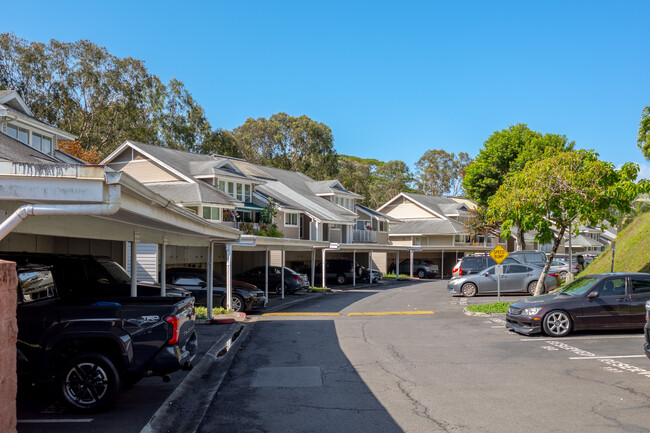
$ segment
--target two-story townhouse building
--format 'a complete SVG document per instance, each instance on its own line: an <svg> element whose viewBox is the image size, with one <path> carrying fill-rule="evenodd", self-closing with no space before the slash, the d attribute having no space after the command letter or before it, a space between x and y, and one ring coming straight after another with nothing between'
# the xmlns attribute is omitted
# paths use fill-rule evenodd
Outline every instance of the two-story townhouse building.
<svg viewBox="0 0 650 433"><path fill-rule="evenodd" d="M465 220L470 217L470 209L475 208L476 204L465 198L441 197L410 193L400 193L379 208L378 211L400 222L390 221L388 235L391 243L395 245L406 246L419 249L415 254L416 258L426 259L438 264L442 277L450 276L453 267L460 257L469 253L487 253L496 246L498 240L492 236L488 236L487 240L480 236L472 238L464 226ZM389 254L387 260L394 263L396 258Z"/></svg>

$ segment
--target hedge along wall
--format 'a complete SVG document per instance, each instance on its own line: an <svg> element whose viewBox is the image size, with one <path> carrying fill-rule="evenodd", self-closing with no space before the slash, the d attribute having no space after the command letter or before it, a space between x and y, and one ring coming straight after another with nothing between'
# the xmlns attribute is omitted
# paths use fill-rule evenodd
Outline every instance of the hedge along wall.
<svg viewBox="0 0 650 433"><path fill-rule="evenodd" d="M17 328L16 313L17 293L16 289L17 285L16 263L0 260L0 432L16 432L16 397L17 387L16 364L16 350Z"/></svg>

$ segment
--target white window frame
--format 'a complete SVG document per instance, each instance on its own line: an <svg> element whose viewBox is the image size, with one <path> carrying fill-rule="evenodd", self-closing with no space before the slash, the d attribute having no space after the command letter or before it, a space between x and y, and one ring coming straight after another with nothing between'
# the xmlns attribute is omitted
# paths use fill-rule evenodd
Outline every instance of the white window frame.
<svg viewBox="0 0 650 433"><path fill-rule="evenodd" d="M284 226L287 227L298 227L299 217L299 213L290 212L286 212L284 216ZM294 217L295 219L295 224L294 221Z"/></svg>

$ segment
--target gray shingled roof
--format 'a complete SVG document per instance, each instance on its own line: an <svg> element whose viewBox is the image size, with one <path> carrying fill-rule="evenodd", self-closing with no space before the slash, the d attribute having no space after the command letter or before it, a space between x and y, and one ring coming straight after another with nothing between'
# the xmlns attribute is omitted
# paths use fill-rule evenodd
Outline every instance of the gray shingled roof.
<svg viewBox="0 0 650 433"><path fill-rule="evenodd" d="M392 222L399 222L400 220L394 218L380 212L371 209L362 205L358 204L356 205L358 209L358 210L366 214L374 217L379 220L387 221Z"/></svg>
<svg viewBox="0 0 650 433"><path fill-rule="evenodd" d="M314 180L301 173L280 169L268 167L258 166L258 168L264 171L270 179L278 179L276 180L267 180L266 184L256 187L256 190L279 201L287 204L290 208L302 210L323 221L335 223L352 223L357 214L332 202L325 198L315 195L308 184Z"/></svg>
<svg viewBox="0 0 650 433"><path fill-rule="evenodd" d="M142 143L129 140L130 143L140 148L147 153L186 176L192 176L192 170L191 165L201 161L214 163L214 159L210 155L196 154L180 150L170 149L170 148Z"/></svg>
<svg viewBox="0 0 650 433"><path fill-rule="evenodd" d="M147 184L147 187L159 194L178 203L186 203L190 204L207 203L218 205L223 205L236 206L239 202L233 201L231 197L223 193L205 182L199 181L196 183L163 183Z"/></svg>
<svg viewBox="0 0 650 433"><path fill-rule="evenodd" d="M315 181L311 180L313 181L307 182L307 185L312 192L317 195L334 194L336 193L346 195L352 198L363 198L361 195L351 192L346 189L342 186L338 180Z"/></svg>
<svg viewBox="0 0 650 433"><path fill-rule="evenodd" d="M590 247L603 247L603 243L596 241L596 240L583 235L578 235L580 236L575 236L571 238L572 247L581 247L585 248ZM565 244L568 245L568 242Z"/></svg>
<svg viewBox="0 0 650 433"><path fill-rule="evenodd" d="M431 219L405 220L401 223L394 224L390 224L389 235L411 235L420 234L424 235L439 234L457 234L466 233L463 224L455 220Z"/></svg>
<svg viewBox="0 0 650 433"><path fill-rule="evenodd" d="M423 195L424 194L403 193L404 195L412 200L417 202L439 214L444 215L464 215L468 213L464 208L466 208L465 204L446 197Z"/></svg>
<svg viewBox="0 0 650 433"><path fill-rule="evenodd" d="M61 162L9 136L4 133L0 132L0 160L4 160L14 162L37 164L50 164L59 163Z"/></svg>

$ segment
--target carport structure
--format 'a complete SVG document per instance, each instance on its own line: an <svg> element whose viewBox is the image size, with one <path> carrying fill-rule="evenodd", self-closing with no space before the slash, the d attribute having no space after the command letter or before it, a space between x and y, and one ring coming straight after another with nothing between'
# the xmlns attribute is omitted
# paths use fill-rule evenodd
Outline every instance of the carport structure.
<svg viewBox="0 0 650 433"><path fill-rule="evenodd" d="M125 173L115 172L102 166L75 165L51 163L43 164L8 162L0 162L0 249L7 251L27 251L72 254L106 255L130 269L132 275L137 275L137 243L151 243L159 245L160 253L159 269L165 269L167 257L179 260L188 247L200 247L200 251L205 251L204 257L211 259L214 245L221 246L220 254L227 255L230 250L227 245L242 241L238 230L202 218L152 191ZM160 271L161 295L165 294L165 273ZM134 251L128 264L126 258L127 243L131 244ZM136 278L132 278L131 295L137 296ZM227 286L230 294L230 278Z"/></svg>

